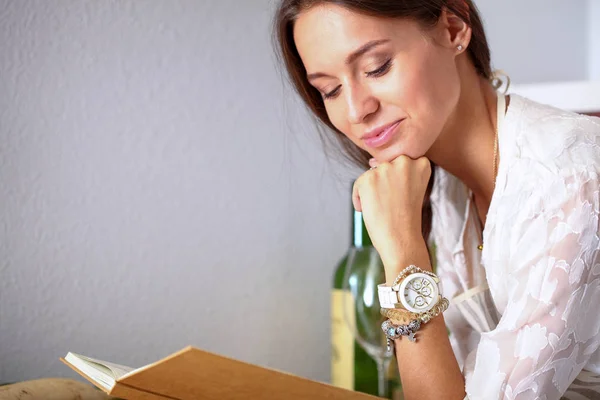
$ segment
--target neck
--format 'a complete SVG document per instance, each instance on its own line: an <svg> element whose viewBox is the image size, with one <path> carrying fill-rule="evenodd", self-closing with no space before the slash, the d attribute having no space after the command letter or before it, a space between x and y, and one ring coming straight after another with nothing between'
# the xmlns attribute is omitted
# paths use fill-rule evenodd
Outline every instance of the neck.
<svg viewBox="0 0 600 400"><path fill-rule="evenodd" d="M439 137L431 148L427 155L432 161L461 180L483 204L489 204L494 190L494 184L493 167L497 99L495 90L487 80L476 73L474 69L467 64L458 69L461 73L461 93L456 107Z"/></svg>

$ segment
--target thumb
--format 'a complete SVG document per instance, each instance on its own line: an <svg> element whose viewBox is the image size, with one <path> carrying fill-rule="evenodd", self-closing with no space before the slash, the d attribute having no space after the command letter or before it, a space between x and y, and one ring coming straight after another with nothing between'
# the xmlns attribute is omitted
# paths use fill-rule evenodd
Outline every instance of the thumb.
<svg viewBox="0 0 600 400"><path fill-rule="evenodd" d="M362 209L358 188L357 181L356 181L353 186L352 199L353 205L355 210L361 213Z"/></svg>

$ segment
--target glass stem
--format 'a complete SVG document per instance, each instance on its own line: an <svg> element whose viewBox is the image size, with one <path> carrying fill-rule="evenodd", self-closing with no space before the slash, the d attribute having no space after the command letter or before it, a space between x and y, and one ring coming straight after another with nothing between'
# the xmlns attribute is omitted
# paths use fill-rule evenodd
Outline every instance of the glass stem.
<svg viewBox="0 0 600 400"><path fill-rule="evenodd" d="M378 358L376 361L377 365L378 379L378 397L386 397L387 393L386 368L386 364L390 363L386 359Z"/></svg>

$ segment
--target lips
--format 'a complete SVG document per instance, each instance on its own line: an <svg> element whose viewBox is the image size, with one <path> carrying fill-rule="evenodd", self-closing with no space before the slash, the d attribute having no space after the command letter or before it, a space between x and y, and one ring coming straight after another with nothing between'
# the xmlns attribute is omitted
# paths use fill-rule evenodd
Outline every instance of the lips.
<svg viewBox="0 0 600 400"><path fill-rule="evenodd" d="M373 148L381 147L389 142L393 137L398 127L403 120L399 120L390 124L375 128L365 134L362 138L366 146Z"/></svg>

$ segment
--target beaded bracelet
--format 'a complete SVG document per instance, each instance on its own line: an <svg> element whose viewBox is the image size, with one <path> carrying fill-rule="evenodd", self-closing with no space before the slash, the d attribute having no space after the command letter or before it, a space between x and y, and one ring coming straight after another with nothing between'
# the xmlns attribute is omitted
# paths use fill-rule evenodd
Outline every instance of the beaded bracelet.
<svg viewBox="0 0 600 400"><path fill-rule="evenodd" d="M420 272L418 273L423 273L431 276L437 278L437 276L433 273L429 271L423 270L420 268L414 265L410 265L400 272L396 278L391 286L393 287L399 284L399 282L407 276L413 273Z"/></svg>
<svg viewBox="0 0 600 400"><path fill-rule="evenodd" d="M402 336L408 336L408 339L412 342L416 342L415 334L420 329L422 324L429 322L432 318L444 312L449 307L449 300L443 297L431 310L420 314L416 314L417 318L413 319L407 324L394 324L390 318L395 319L394 317L400 315L401 319L405 319L407 316L412 317L416 315L413 313L405 313L397 310L381 308L380 311L382 315L388 317L382 324L381 327L386 336L387 342L387 351L392 352L394 340L398 339Z"/></svg>
<svg viewBox="0 0 600 400"><path fill-rule="evenodd" d="M447 310L449 306L449 300L443 296L441 299L432 309L420 314L420 319L423 323L427 323L433 318L437 316Z"/></svg>
<svg viewBox="0 0 600 400"><path fill-rule="evenodd" d="M381 327L385 334L388 340L393 340L398 339L402 336L407 336L412 343L416 341L414 334L420 329L421 323L418 319L413 320L408 324L395 325L388 319L382 323Z"/></svg>

